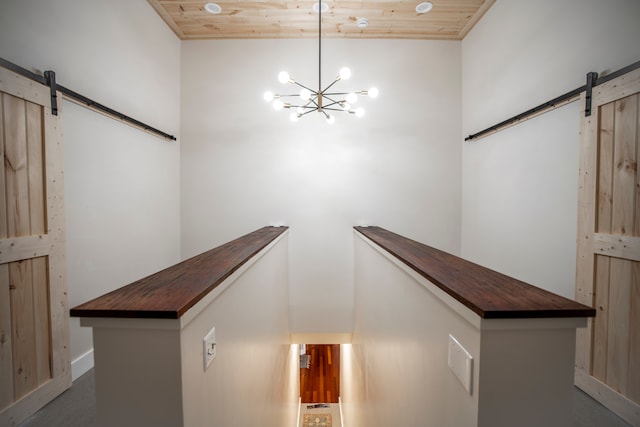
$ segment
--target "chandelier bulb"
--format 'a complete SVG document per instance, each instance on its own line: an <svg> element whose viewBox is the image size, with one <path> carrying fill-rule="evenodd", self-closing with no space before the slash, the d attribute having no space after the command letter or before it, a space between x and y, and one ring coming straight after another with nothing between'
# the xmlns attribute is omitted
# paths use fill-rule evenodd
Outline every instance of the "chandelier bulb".
<svg viewBox="0 0 640 427"><path fill-rule="evenodd" d="M350 78L351 74L351 70L347 67L343 67L339 72L339 78L343 80L346 80Z"/></svg>
<svg viewBox="0 0 640 427"><path fill-rule="evenodd" d="M335 121L335 116L333 115L328 115L326 118L327 123L329 124L333 124Z"/></svg>
<svg viewBox="0 0 640 427"><path fill-rule="evenodd" d="M309 100L311 95L311 93L309 89L303 88L300 92L300 98L305 101Z"/></svg>
<svg viewBox="0 0 640 427"><path fill-rule="evenodd" d="M280 83L284 84L287 83L291 81L289 73L285 71L281 71L278 75L278 79Z"/></svg>
<svg viewBox="0 0 640 427"><path fill-rule="evenodd" d="M356 107L355 113L356 117L363 117L365 115L365 111L362 107L358 107L357 109Z"/></svg>
<svg viewBox="0 0 640 427"><path fill-rule="evenodd" d="M278 111L284 108L284 103L279 99L275 99L273 102L273 108L277 111Z"/></svg>
<svg viewBox="0 0 640 427"><path fill-rule="evenodd" d="M275 96L274 95L271 91L266 91L263 96L265 101L269 102L273 101L273 100Z"/></svg>
<svg viewBox="0 0 640 427"><path fill-rule="evenodd" d="M352 106L348 103L343 101L343 102L340 103L341 108L345 111L350 111L351 107Z"/></svg>
<svg viewBox="0 0 640 427"><path fill-rule="evenodd" d="M297 122L300 116L298 113L292 112L289 117L292 122Z"/></svg>
<svg viewBox="0 0 640 427"><path fill-rule="evenodd" d="M358 98L356 94L352 92L351 92L345 98L347 102L351 104L356 103Z"/></svg>
<svg viewBox="0 0 640 427"><path fill-rule="evenodd" d="M379 90L377 88L373 87L368 90L368 96L372 98L377 98L378 94L379 94Z"/></svg>

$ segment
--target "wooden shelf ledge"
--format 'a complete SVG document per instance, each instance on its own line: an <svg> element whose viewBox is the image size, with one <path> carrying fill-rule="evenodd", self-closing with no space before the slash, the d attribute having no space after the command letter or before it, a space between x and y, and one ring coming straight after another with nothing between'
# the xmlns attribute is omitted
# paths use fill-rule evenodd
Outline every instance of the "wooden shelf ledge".
<svg viewBox="0 0 640 427"><path fill-rule="evenodd" d="M379 246L481 317L486 319L495 318L511 319L520 318L548 318L595 317L595 309L539 288L455 256L378 227L354 227L355 230Z"/></svg>
<svg viewBox="0 0 640 427"><path fill-rule="evenodd" d="M289 227L265 227L177 264L71 309L70 313L72 317L138 318L178 319L243 265L286 231Z"/></svg>

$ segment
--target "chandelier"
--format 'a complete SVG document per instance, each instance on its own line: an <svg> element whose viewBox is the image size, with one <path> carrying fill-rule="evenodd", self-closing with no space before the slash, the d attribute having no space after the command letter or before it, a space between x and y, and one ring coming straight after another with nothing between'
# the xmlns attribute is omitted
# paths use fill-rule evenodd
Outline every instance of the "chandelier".
<svg viewBox="0 0 640 427"><path fill-rule="evenodd" d="M290 115L290 119L294 122L309 113L316 112L323 114L327 122L331 124L336 120L332 112L345 112L360 117L364 116L365 110L361 107L354 108L351 106L358 101L359 95L374 98L378 97L378 89L372 88L355 92L332 92L328 91L341 80L347 80L351 75L351 71L347 66L340 69L338 76L322 90L321 69L321 37L322 13L323 5L321 1L313 6L314 11L318 12L319 17L318 58L318 89L314 90L293 79L286 71L281 71L277 77L281 84L292 84L302 88L298 94L279 94L268 91L264 93L264 99L268 102L272 102L274 110L295 109ZM325 2L326 10L329 8Z"/></svg>

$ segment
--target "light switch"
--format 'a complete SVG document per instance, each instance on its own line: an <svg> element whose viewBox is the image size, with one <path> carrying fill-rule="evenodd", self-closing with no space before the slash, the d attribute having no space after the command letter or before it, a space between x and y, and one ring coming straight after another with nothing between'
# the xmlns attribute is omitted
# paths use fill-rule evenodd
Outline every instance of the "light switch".
<svg viewBox="0 0 640 427"><path fill-rule="evenodd" d="M203 340L203 350L204 370L206 370L216 356L216 347L215 330L214 326L206 335Z"/></svg>
<svg viewBox="0 0 640 427"><path fill-rule="evenodd" d="M448 357L448 365L449 367L464 386L469 393L472 394L473 358L471 355L459 342L456 338L449 334Z"/></svg>

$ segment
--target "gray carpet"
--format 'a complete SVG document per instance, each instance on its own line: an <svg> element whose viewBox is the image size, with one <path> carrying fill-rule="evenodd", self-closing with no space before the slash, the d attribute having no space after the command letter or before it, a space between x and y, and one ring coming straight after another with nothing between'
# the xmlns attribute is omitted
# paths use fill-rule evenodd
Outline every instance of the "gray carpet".
<svg viewBox="0 0 640 427"><path fill-rule="evenodd" d="M91 370L75 381L70 389L66 391L45 407L22 423L19 427L96 427L96 419L95 383L93 370ZM572 427L632 427L580 390L576 388L575 392L574 419Z"/></svg>
<svg viewBox="0 0 640 427"><path fill-rule="evenodd" d="M71 387L39 411L23 422L19 427L92 427L96 426L96 413L95 382L94 369L91 370L74 381Z"/></svg>

